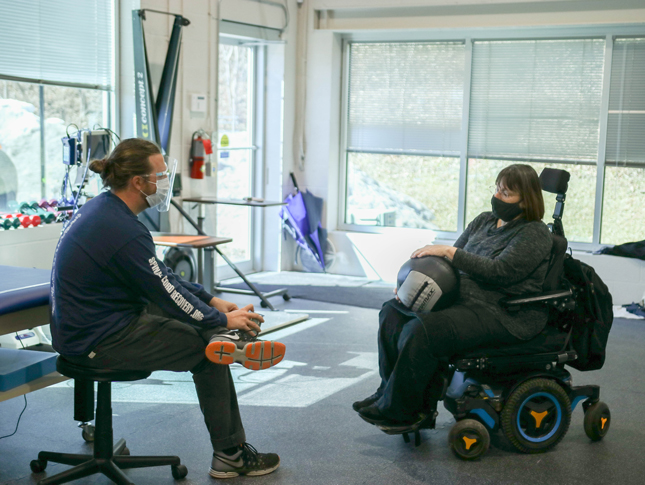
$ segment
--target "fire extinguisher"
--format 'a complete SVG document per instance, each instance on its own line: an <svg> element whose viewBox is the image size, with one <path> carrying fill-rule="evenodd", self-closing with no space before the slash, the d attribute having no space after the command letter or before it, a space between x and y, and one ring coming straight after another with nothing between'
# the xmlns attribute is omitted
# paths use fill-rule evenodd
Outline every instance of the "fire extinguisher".
<svg viewBox="0 0 645 485"><path fill-rule="evenodd" d="M190 154L190 177L194 179L204 179L204 154L205 150L202 136L197 132L193 133Z"/></svg>

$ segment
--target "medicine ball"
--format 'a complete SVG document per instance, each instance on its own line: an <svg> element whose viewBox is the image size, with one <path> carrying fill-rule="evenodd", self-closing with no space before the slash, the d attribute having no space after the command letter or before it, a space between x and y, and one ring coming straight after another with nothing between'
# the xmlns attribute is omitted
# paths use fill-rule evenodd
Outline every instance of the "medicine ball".
<svg viewBox="0 0 645 485"><path fill-rule="evenodd" d="M416 313L421 312L437 311L448 307L455 301L459 293L460 275L447 258L436 256L426 256L408 260L399 271L397 279L397 295L403 304Z"/></svg>

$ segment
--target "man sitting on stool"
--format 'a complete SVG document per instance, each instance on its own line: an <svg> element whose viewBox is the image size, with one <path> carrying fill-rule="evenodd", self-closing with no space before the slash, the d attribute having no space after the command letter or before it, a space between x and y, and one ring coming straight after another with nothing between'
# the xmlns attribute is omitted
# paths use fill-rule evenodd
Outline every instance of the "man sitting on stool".
<svg viewBox="0 0 645 485"><path fill-rule="evenodd" d="M278 468L280 461L277 454L260 454L246 442L231 373L227 364L237 362L252 370L265 369L278 363L286 353L284 343L256 340L263 317L253 312L253 304L240 309L235 304L213 297L202 286L181 280L156 257L154 242L148 230L136 216L150 206L166 212L169 208L176 161L168 168L158 147L147 140L129 139L121 142L106 159L91 161L90 169L100 174L105 187L111 188L85 204L63 230L54 258L51 291L53 347L66 359L81 366L117 370L147 370L191 371L214 451L210 473L215 478L267 474ZM163 316L153 315L145 310L150 302L162 310Z"/></svg>

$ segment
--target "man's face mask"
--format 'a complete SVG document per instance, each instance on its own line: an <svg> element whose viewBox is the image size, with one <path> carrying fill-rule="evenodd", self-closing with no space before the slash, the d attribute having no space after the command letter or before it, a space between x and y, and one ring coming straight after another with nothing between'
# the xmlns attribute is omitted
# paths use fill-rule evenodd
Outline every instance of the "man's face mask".
<svg viewBox="0 0 645 485"><path fill-rule="evenodd" d="M146 200L150 208L155 208L160 212L168 212L172 196L172 189L177 167L177 160L174 159L167 164L168 169L166 171L155 173L157 180L156 182L147 181L151 184L156 185L156 189L155 193L148 195L141 191L146 196ZM153 174L149 174L143 177L148 177Z"/></svg>

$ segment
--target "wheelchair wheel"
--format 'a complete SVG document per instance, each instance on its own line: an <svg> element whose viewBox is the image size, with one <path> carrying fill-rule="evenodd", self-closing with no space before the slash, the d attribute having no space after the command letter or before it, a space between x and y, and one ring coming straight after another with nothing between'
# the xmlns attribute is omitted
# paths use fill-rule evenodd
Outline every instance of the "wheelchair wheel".
<svg viewBox="0 0 645 485"><path fill-rule="evenodd" d="M501 426L505 436L519 451L526 453L540 453L552 448L564 437L570 424L571 414L571 407L568 395L562 387L555 381L543 378L534 378L526 381L513 391L507 400L501 414Z"/></svg>
<svg viewBox="0 0 645 485"><path fill-rule="evenodd" d="M611 421L611 415L608 406L603 402L596 402L585 410L584 423L584 430L588 437L593 441L599 441L606 435L609 429Z"/></svg>
<svg viewBox="0 0 645 485"><path fill-rule="evenodd" d="M466 460L474 460L485 454L490 445L490 436L488 431L485 426L478 421L473 419L464 419L457 422L452 428L449 434L449 445L453 452L460 458Z"/></svg>

